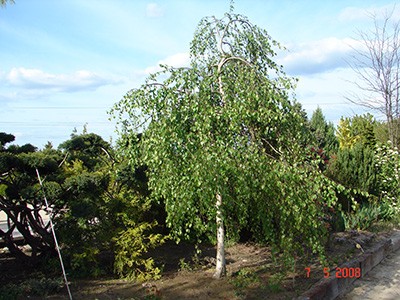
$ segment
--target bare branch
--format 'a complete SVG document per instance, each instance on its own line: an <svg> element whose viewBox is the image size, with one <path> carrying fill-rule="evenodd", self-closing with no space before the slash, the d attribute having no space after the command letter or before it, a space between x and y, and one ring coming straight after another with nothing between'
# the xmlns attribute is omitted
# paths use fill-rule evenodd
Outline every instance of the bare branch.
<svg viewBox="0 0 400 300"><path fill-rule="evenodd" d="M399 118L400 80L399 74L400 70L400 21L391 22L394 10L385 13L382 23L379 22L376 13L369 14L375 27L370 31L358 31L358 35L363 48L352 47L355 53L351 57L351 61L349 65L358 77L358 81L352 82L356 87L363 91L363 96L357 96L353 95L345 98L355 104L375 110L385 114L387 123L390 140L396 145L399 138L393 122ZM371 94L366 97L365 93Z"/></svg>

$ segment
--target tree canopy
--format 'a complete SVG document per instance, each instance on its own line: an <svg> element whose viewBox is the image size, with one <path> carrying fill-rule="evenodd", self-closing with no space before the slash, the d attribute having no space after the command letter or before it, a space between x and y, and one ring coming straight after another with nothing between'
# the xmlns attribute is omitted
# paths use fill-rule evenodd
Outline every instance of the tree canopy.
<svg viewBox="0 0 400 300"><path fill-rule="evenodd" d="M16 2L13 0L0 0L0 7L4 7L8 4L7 3L13 4Z"/></svg>
<svg viewBox="0 0 400 300"><path fill-rule="evenodd" d="M0 166L0 209L7 215L8 230L3 232L0 228L0 235L13 255L22 259L27 259L28 255L19 248L16 240L14 240L14 231L18 230L22 235L26 243L30 245L32 249L32 257L36 257L36 255L46 255L54 252L54 243L49 228L49 223L45 221L43 207L44 209L43 194L36 176L36 170L39 170L42 175L46 177L45 187L49 189L48 199L51 205L58 201L58 197L60 192L58 165L62 160L60 153L49 153L38 152L34 145L28 144L21 146L11 145L6 148L6 143L10 142L14 140L14 136L9 134L1 133ZM58 209L54 209L50 214L57 214Z"/></svg>
<svg viewBox="0 0 400 300"><path fill-rule="evenodd" d="M338 142L335 133L335 128L332 122L328 123L325 118L320 107L316 107L318 108L314 111L310 120L310 124L311 130L316 141L316 147L324 150L329 153L336 151L338 146Z"/></svg>
<svg viewBox="0 0 400 300"><path fill-rule="evenodd" d="M307 240L311 248L320 250L320 242L308 229L319 227L312 220L318 213L315 208L317 201L331 201L320 198L326 187L311 196L311 189L295 192L292 188L307 188L303 181L312 174L323 181L317 170L303 160L309 132L306 125L307 121L301 108L291 97L296 81L286 76L282 67L274 61L279 43L271 38L266 31L254 25L244 16L227 12L223 18L207 17L201 20L190 45L190 68L175 68L162 65L163 70L150 76L140 88L131 90L111 111L119 119L121 136L128 148L124 150L133 164L142 164L148 166L149 186L154 199L165 199L167 215L167 224L176 238L201 237L217 230L217 265L215 277L221 277L224 272L223 238L226 232L231 237L251 219L253 233L278 246L285 246L288 253ZM287 180L292 183L291 187L286 184ZM136 138L142 132L141 140ZM308 237L299 241L300 236Z"/></svg>

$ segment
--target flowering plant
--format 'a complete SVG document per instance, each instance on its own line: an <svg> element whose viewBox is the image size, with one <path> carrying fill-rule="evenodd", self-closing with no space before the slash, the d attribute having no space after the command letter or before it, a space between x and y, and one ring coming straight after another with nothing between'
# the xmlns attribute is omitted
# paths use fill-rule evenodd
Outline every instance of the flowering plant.
<svg viewBox="0 0 400 300"><path fill-rule="evenodd" d="M383 201L384 206L386 206L391 209L393 213L400 213L400 183L399 179L400 171L400 157L398 149L389 141L384 144L378 144L376 148L375 156L376 160L376 166L379 170L378 174L380 183L381 198Z"/></svg>

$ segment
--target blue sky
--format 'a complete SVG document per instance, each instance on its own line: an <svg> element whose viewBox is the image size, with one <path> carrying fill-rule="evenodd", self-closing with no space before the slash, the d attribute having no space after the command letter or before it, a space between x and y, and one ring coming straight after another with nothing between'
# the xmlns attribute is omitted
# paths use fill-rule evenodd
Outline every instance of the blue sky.
<svg viewBox="0 0 400 300"><path fill-rule="evenodd" d="M107 111L129 90L139 86L149 73L156 70L159 63L181 66L188 64L189 44L198 23L202 17L213 15L219 17L229 10L229 1L171 0L159 1L97 0L15 0L15 4L0 9L0 131L15 134L17 144L31 143L41 148L50 140L55 146L68 139L74 128L80 131L86 123L89 131L99 134L108 141L112 136L115 141L114 124L108 120ZM357 46L357 29L367 30L373 25L366 13L373 12L381 13L394 7L395 1L364 0L308 1L271 0L267 1L235 0L235 12L246 15L251 22L267 30L272 37L289 49L277 58L288 74L300 78L295 97L310 115L319 105L329 121L336 123L341 116L350 116L363 110L346 102L344 96L355 89L348 81L356 79L344 60L349 58L351 46ZM395 10L394 17L400 17L400 5Z"/></svg>

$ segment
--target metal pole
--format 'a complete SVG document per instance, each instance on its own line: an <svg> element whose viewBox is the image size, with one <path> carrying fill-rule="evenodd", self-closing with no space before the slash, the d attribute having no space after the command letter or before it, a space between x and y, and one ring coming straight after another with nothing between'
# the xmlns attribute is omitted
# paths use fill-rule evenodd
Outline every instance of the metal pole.
<svg viewBox="0 0 400 300"><path fill-rule="evenodd" d="M61 252L57 239L52 220L50 214L49 216L49 220L52 233L55 244L58 254L61 266L64 279L66 285L70 300L73 300L71 292L69 286L66 273L65 270L61 254ZM38 176L39 183L42 189L45 202L47 211L49 211L49 206L42 183L39 173L38 169L36 167L37 178Z"/></svg>

